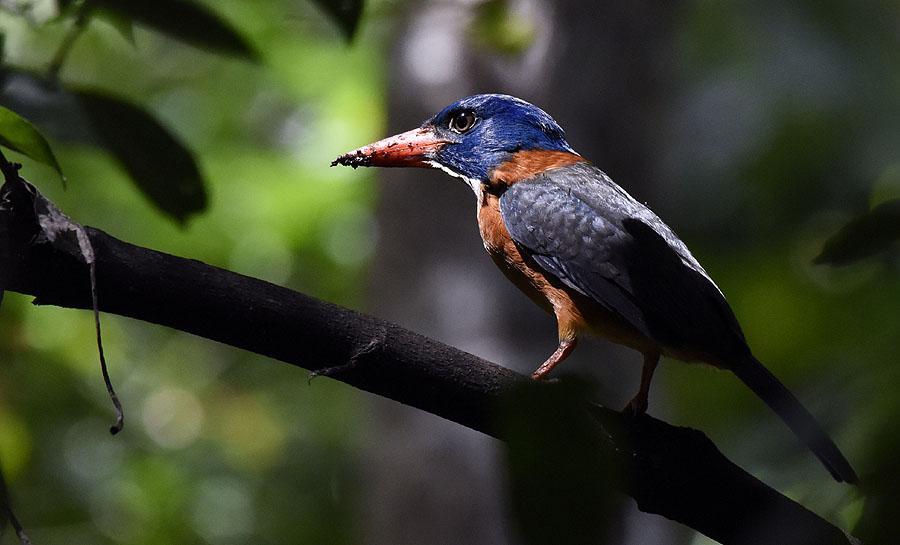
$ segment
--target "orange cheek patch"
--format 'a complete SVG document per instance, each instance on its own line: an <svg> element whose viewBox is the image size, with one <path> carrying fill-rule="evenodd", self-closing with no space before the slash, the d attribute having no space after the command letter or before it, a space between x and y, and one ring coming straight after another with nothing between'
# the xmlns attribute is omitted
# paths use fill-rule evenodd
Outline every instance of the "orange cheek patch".
<svg viewBox="0 0 900 545"><path fill-rule="evenodd" d="M574 153L562 151L533 150L515 152L511 159L501 164L490 173L490 184L498 186L509 186L522 180L530 178L550 169L562 167L585 161L583 157Z"/></svg>

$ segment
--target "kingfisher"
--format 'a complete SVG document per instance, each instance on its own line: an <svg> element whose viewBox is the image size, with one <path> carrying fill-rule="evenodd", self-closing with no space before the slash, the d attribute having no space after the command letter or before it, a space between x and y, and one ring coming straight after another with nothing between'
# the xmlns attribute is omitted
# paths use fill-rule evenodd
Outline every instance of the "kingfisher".
<svg viewBox="0 0 900 545"><path fill-rule="evenodd" d="M633 349L644 355L639 390L625 409L631 416L646 412L651 381L661 355L688 362L701 362L732 372L763 400L816 456L838 482L858 483L854 469L810 412L751 352L740 326L723 293L673 230L648 208L570 146L561 127L545 111L519 98L500 94L481 94L460 99L412 130L379 141L339 156L331 165L436 168L469 184L477 200L477 224L485 249L504 275L541 307L556 317L559 346L530 376L542 380L574 351L580 334L593 334Z"/></svg>

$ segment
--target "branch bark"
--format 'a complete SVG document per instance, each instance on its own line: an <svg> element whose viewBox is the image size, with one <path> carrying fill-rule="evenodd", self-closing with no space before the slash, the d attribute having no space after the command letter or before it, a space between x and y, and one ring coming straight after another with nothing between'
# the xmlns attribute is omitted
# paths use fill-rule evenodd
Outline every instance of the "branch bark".
<svg viewBox="0 0 900 545"><path fill-rule="evenodd" d="M381 320L291 290L201 263L126 243L95 229L86 228L95 254L99 305L103 311L167 326L302 367L372 393L412 406L500 439L505 439L508 419L517 417L503 401L512 397L521 403L524 391L536 401L560 398L554 394L566 384L534 383L522 375ZM634 499L641 511L658 514L680 522L724 544L849 544L853 542L841 530L759 481L726 458L702 432L671 425L651 417L629 418L593 403L582 395L573 399L578 411L561 411L558 427L596 430L597 460L614 463L624 478L609 483ZM0 277L7 290L35 296L35 303L90 310L92 306L88 267L70 254L58 250L38 236L33 196L18 177L8 180L0 192ZM587 427L573 422L573 418L592 422Z"/></svg>

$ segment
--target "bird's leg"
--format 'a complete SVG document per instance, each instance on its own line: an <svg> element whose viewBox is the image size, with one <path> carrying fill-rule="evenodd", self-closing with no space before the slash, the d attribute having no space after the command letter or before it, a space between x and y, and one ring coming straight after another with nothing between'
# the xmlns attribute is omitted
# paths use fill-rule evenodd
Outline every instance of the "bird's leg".
<svg viewBox="0 0 900 545"><path fill-rule="evenodd" d="M558 347L554 353L536 370L532 373L531 378L535 380L539 380L544 379L549 372L558 364L568 357L577 344L577 339L574 335L560 338Z"/></svg>
<svg viewBox="0 0 900 545"><path fill-rule="evenodd" d="M623 412L633 415L638 415L646 413L648 406L648 399L650 387L653 375L659 361L660 357L659 353L654 352L644 354L644 359L639 390L633 399L628 403Z"/></svg>

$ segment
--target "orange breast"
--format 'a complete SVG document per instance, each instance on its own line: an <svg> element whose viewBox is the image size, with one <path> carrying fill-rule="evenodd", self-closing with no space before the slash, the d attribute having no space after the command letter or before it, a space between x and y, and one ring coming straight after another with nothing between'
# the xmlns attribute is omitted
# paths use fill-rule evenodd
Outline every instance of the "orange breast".
<svg viewBox="0 0 900 545"><path fill-rule="evenodd" d="M499 208L499 198L495 195L484 192L478 211L478 224L485 248L495 263L508 278L542 308L556 315L559 325L561 337L565 332L573 334L586 326L583 316L567 291L558 281L552 280L542 273L531 260L525 258L517 248L503 222Z"/></svg>

